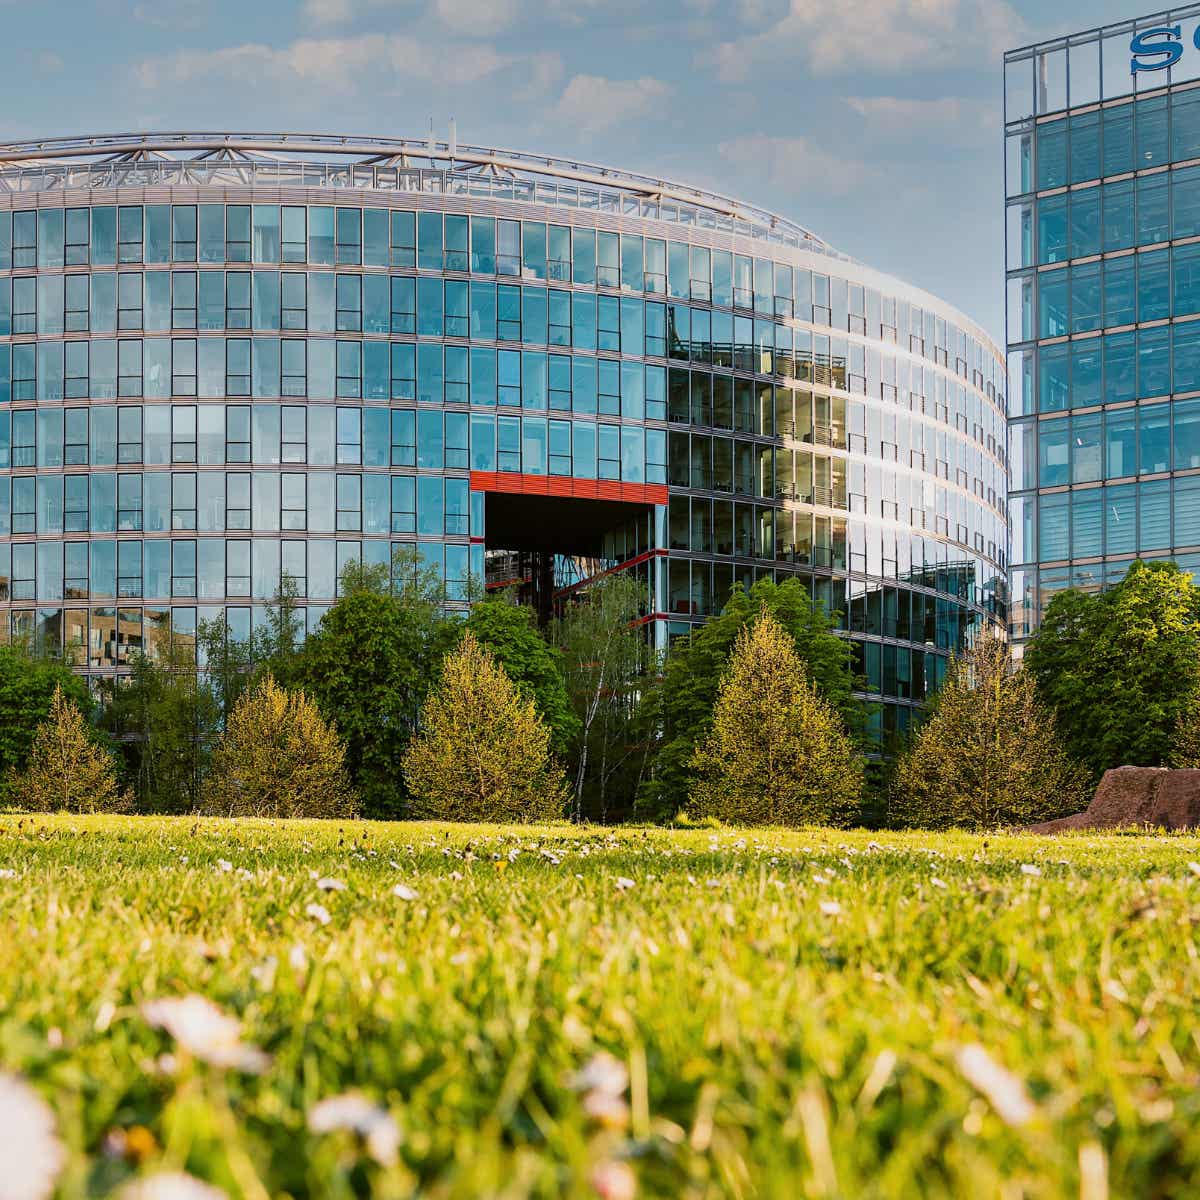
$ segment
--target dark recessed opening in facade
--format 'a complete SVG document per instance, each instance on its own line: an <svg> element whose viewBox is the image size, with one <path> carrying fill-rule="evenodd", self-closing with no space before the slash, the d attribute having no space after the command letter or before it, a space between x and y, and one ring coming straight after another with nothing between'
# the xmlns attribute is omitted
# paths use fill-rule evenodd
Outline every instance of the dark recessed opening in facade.
<svg viewBox="0 0 1200 1200"><path fill-rule="evenodd" d="M651 505L626 501L487 492L485 513L486 547L491 549L588 557L601 557L604 534L650 511Z"/></svg>

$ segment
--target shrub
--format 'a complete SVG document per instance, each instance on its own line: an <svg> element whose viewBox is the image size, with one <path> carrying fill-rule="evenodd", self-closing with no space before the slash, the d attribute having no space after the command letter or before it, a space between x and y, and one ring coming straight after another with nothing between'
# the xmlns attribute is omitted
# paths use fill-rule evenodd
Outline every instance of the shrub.
<svg viewBox="0 0 1200 1200"><path fill-rule="evenodd" d="M425 818L505 822L561 819L567 792L564 774L550 752L551 731L537 714L533 699L523 697L508 675L469 630L456 650L445 658L440 685L430 695L423 708L420 733L404 756L404 772L412 798L412 815Z"/></svg>
<svg viewBox="0 0 1200 1200"><path fill-rule="evenodd" d="M241 694L234 707L213 757L212 770L203 790L203 810L217 815L279 817L347 817L357 815L357 805L345 768L345 748L333 726L325 721L305 693L284 691L269 673Z"/></svg>
<svg viewBox="0 0 1200 1200"><path fill-rule="evenodd" d="M765 608L751 627L740 630L727 670L721 682L711 730L691 760L697 777L689 810L697 817L714 816L733 824L802 824L844 821L861 799L862 773L851 743L834 708L816 694L791 636Z"/></svg>
<svg viewBox="0 0 1200 1200"><path fill-rule="evenodd" d="M119 788L113 758L99 742L77 706L68 699L59 685L52 695L49 716L36 731L27 766L12 778L10 796L18 807L29 811L112 812L128 811L132 802Z"/></svg>
<svg viewBox="0 0 1200 1200"><path fill-rule="evenodd" d="M58 659L33 657L21 646L0 645L0 800L6 799L9 789L27 763L36 733L50 713L53 696L57 690L83 712L89 711L89 698L84 680Z"/></svg>

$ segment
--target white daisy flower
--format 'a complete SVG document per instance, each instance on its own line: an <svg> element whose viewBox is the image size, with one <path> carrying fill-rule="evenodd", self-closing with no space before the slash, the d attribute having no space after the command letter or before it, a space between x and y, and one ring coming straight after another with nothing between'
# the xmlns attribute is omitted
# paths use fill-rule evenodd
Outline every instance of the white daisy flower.
<svg viewBox="0 0 1200 1200"><path fill-rule="evenodd" d="M0 1073L0 1200L44 1200L53 1194L56 1181L65 1163L65 1152L57 1134L53 1112L36 1091L21 1079L13 1075Z"/></svg>
<svg viewBox="0 0 1200 1200"><path fill-rule="evenodd" d="M119 1200L228 1200L226 1193L181 1172L162 1172L130 1182L118 1194Z"/></svg>
<svg viewBox="0 0 1200 1200"><path fill-rule="evenodd" d="M622 891L628 890L635 887L635 881L625 877L618 877L616 881L616 886L617 890Z"/></svg>
<svg viewBox="0 0 1200 1200"><path fill-rule="evenodd" d="M205 997L195 994L181 997L169 997L145 1003L141 1007L142 1016L153 1026L163 1029L194 1057L218 1067L235 1069L254 1074L261 1073L271 1061L263 1051L240 1040L240 1022L235 1018L227 1015Z"/></svg>
<svg viewBox="0 0 1200 1200"><path fill-rule="evenodd" d="M1041 869L1035 865L1026 863L1022 865L1020 869L1023 875L1033 877L1040 877L1042 873Z"/></svg>
<svg viewBox="0 0 1200 1200"><path fill-rule="evenodd" d="M17 873L16 870L9 868L0 869L0 879L7 880L13 879L17 877Z"/></svg>
<svg viewBox="0 0 1200 1200"><path fill-rule="evenodd" d="M611 1096L621 1096L628 1087L629 1077L626 1065L608 1052L601 1051L593 1056L584 1067L573 1075L568 1084L576 1091L598 1091Z"/></svg>
<svg viewBox="0 0 1200 1200"><path fill-rule="evenodd" d="M392 894L401 899L407 901L415 901L418 897L418 893L413 889L402 883L394 886L392 890Z"/></svg>
<svg viewBox="0 0 1200 1200"><path fill-rule="evenodd" d="M942 890L946 890L948 886L943 880L936 876L932 876L930 879L931 886Z"/></svg>
<svg viewBox="0 0 1200 1200"><path fill-rule="evenodd" d="M390 1114L358 1092L349 1092L321 1100L308 1111L307 1122L310 1131L319 1134L340 1130L352 1132L361 1137L371 1158L381 1165L391 1165L395 1163L401 1138L399 1128Z"/></svg>
<svg viewBox="0 0 1200 1200"><path fill-rule="evenodd" d="M312 918L322 925L326 925L330 923L331 918L327 909L322 905L315 903L311 903L305 908L306 915Z"/></svg>
<svg viewBox="0 0 1200 1200"><path fill-rule="evenodd" d="M839 902L835 900L823 900L819 902L819 908L822 914L828 916L835 916L841 913L842 910Z"/></svg>
<svg viewBox="0 0 1200 1200"><path fill-rule="evenodd" d="M994 1060L982 1045L974 1043L960 1047L956 1054L956 1062L962 1074L988 1101L999 1117L1009 1126L1020 1126L1029 1122L1036 1114L1036 1109L1021 1080Z"/></svg>
<svg viewBox="0 0 1200 1200"><path fill-rule="evenodd" d="M316 887L322 891L344 891L347 885L343 880L331 877L321 877L316 882Z"/></svg>
<svg viewBox="0 0 1200 1200"><path fill-rule="evenodd" d="M218 858L217 867L219 871L227 873L233 871L233 865L230 861Z"/></svg>
<svg viewBox="0 0 1200 1200"><path fill-rule="evenodd" d="M627 1163L617 1160L605 1160L595 1166L590 1177L592 1188L601 1200L634 1200L637 1193L637 1179L632 1169Z"/></svg>

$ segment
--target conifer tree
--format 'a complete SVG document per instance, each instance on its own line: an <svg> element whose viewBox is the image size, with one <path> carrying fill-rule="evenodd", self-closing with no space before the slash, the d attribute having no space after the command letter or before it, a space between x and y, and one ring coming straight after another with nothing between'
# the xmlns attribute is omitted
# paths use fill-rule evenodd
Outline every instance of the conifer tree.
<svg viewBox="0 0 1200 1200"><path fill-rule="evenodd" d="M456 650L445 658L440 683L423 704L420 732L404 756L404 774L412 798L411 815L439 819L511 822L561 819L567 794L565 776L550 752L551 730L538 716L533 699L523 697L504 670L468 629Z"/></svg>
<svg viewBox="0 0 1200 1200"><path fill-rule="evenodd" d="M129 800L119 789L112 756L100 745L77 706L69 701L59 685L54 692L48 717L36 732L27 765L12 781L10 796L17 807L32 811L119 812L130 808Z"/></svg>
<svg viewBox="0 0 1200 1200"><path fill-rule="evenodd" d="M790 635L766 608L752 624L739 632L716 702L711 729L691 760L697 777L689 807L695 815L711 815L732 823L796 825L847 820L861 799L862 773L850 740L834 707L817 695Z"/></svg>
<svg viewBox="0 0 1200 1200"><path fill-rule="evenodd" d="M203 791L205 811L218 815L274 817L346 817L356 815L358 806L345 769L345 749L334 726L324 720L317 708L303 692L284 691L268 673L239 696L213 757L212 769Z"/></svg>
<svg viewBox="0 0 1200 1200"><path fill-rule="evenodd" d="M1008 646L991 634L982 636L966 654L952 661L943 687L935 698L930 716L917 732L910 748L897 764L891 799L891 817L900 823L934 829L955 826L983 829L1040 822L1083 810L1091 795L1086 769L1065 751L1053 713L1039 702L1033 677L1026 669L1013 670Z"/></svg>

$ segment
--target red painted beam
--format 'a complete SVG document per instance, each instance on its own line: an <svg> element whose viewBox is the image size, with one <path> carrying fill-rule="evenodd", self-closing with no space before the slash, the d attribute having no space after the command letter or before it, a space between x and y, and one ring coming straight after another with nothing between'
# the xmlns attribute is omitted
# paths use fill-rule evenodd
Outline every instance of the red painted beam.
<svg viewBox="0 0 1200 1200"><path fill-rule="evenodd" d="M592 480L569 477L497 472L472 471L470 475L470 487L472 491L614 501L659 505L666 505L668 498L668 486L659 484L644 484L605 480Z"/></svg>

